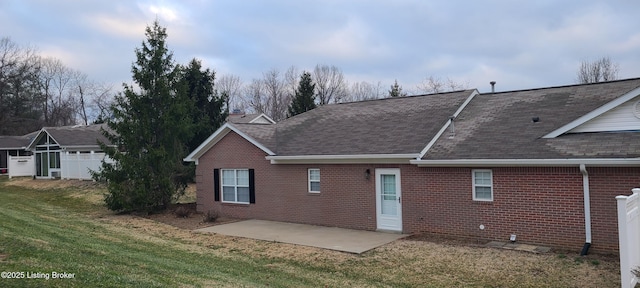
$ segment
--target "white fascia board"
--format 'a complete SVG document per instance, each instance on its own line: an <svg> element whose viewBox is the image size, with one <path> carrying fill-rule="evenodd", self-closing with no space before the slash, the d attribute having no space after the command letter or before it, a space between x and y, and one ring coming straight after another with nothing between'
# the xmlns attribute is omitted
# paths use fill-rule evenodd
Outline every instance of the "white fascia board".
<svg viewBox="0 0 640 288"><path fill-rule="evenodd" d="M270 161L271 164L366 164L370 163L389 164L409 164L409 160L417 158L418 154L362 154L358 155L309 155L287 156L267 156L266 159Z"/></svg>
<svg viewBox="0 0 640 288"><path fill-rule="evenodd" d="M35 136L31 141L26 147L26 150L29 150L34 149L35 144L39 138L42 133L44 132L48 134L44 128L42 128Z"/></svg>
<svg viewBox="0 0 640 288"><path fill-rule="evenodd" d="M197 165L197 159L216 143L225 135L230 131L228 127L230 126L226 123L219 128L204 141L194 150L187 156L182 161L189 162L196 162Z"/></svg>
<svg viewBox="0 0 640 288"><path fill-rule="evenodd" d="M219 141L231 131L236 133L251 143L265 152L270 155L276 155L272 151L251 137L246 134L227 122L217 130L210 136L192 152L188 156L183 159L183 161L188 162L195 162L198 166L198 159Z"/></svg>
<svg viewBox="0 0 640 288"><path fill-rule="evenodd" d="M593 119L615 108L636 97L640 95L640 86L627 93L615 99L596 109L563 126L555 130L550 133L543 136L542 138L555 138L583 124L588 121Z"/></svg>
<svg viewBox="0 0 640 288"><path fill-rule="evenodd" d="M263 118L272 124L276 124L276 122L265 114L263 113L261 113L261 114L250 121L249 122L249 123L253 123L257 121L259 118Z"/></svg>
<svg viewBox="0 0 640 288"><path fill-rule="evenodd" d="M422 167L530 167L535 166L542 167L577 166L582 165L606 167L635 166L640 166L640 158L584 158L582 159L465 159L443 160L413 160L409 163Z"/></svg>
<svg viewBox="0 0 640 288"><path fill-rule="evenodd" d="M449 119L443 126L439 131L430 141L423 149L419 154L419 156L415 159L421 159L435 143L441 136L449 127L453 121L452 119ZM471 101L475 96L479 94L478 90L476 89L475 89L452 116L455 119Z"/></svg>

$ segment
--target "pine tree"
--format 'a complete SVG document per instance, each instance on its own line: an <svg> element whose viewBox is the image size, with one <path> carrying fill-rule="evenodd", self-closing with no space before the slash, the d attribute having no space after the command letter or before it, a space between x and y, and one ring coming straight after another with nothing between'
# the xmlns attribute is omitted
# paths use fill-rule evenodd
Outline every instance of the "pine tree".
<svg viewBox="0 0 640 288"><path fill-rule="evenodd" d="M179 66L181 88L184 89L190 100L192 107L190 110L193 127L193 136L187 143L188 151L193 151L217 129L223 124L227 116L227 112L225 108L225 95L219 95L214 88L215 73L209 69L203 70L200 60L192 59L187 67Z"/></svg>
<svg viewBox="0 0 640 288"><path fill-rule="evenodd" d="M108 120L108 130L103 132L111 142L117 144L118 148L109 147L102 145L106 153L114 162L103 162L102 169L99 173L94 174L94 178L106 180L108 191L105 201L109 209L117 211L131 211L148 212L166 207L176 197L182 194L186 185L187 167L181 163L187 152L184 139L190 139L191 135L190 102L185 92L184 85L178 85L179 72L166 45L166 31L156 20L152 26L146 28L146 39L136 51L137 60L132 65L133 79L139 89L132 85L123 84L124 91L116 97L113 107L113 118Z"/></svg>
<svg viewBox="0 0 640 288"><path fill-rule="evenodd" d="M294 97L288 109L288 117L294 116L298 114L306 112L316 108L315 97L315 85L312 80L311 74L307 72L303 72L300 78L300 81Z"/></svg>
<svg viewBox="0 0 640 288"><path fill-rule="evenodd" d="M402 92L402 87L398 84L397 80L395 80L394 85L391 86L391 90L389 90L389 97L403 97L407 96L407 94Z"/></svg>

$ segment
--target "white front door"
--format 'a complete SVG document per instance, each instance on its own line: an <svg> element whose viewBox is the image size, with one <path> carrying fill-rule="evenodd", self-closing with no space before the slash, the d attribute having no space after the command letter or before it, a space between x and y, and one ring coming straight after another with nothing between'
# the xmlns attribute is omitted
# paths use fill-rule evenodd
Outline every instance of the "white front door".
<svg viewBox="0 0 640 288"><path fill-rule="evenodd" d="M402 215L400 169L386 169L376 169L376 200L377 222L377 230L383 230L402 232Z"/></svg>

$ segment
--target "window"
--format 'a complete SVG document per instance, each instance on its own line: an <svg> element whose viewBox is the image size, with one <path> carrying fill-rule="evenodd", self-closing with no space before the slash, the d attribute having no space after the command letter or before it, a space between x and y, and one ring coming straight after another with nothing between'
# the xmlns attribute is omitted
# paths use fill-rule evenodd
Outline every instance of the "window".
<svg viewBox="0 0 640 288"><path fill-rule="evenodd" d="M248 204L250 201L249 174L249 169L222 169L222 201L225 202L244 203Z"/></svg>
<svg viewBox="0 0 640 288"><path fill-rule="evenodd" d="M310 193L320 193L320 169L314 169L316 168L312 169L308 169L308 189Z"/></svg>
<svg viewBox="0 0 640 288"><path fill-rule="evenodd" d="M492 184L492 170L473 170L473 200L482 201L493 201Z"/></svg>

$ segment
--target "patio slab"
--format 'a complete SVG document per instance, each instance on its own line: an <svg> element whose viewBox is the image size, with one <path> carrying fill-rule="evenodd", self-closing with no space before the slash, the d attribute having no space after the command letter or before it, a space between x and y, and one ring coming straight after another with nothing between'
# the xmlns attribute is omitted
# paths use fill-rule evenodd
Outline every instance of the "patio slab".
<svg viewBox="0 0 640 288"><path fill-rule="evenodd" d="M212 233L240 237L308 246L359 254L410 235L347 229L301 224L280 222L261 220L245 220L242 221L208 227L196 230L197 232L206 233Z"/></svg>

